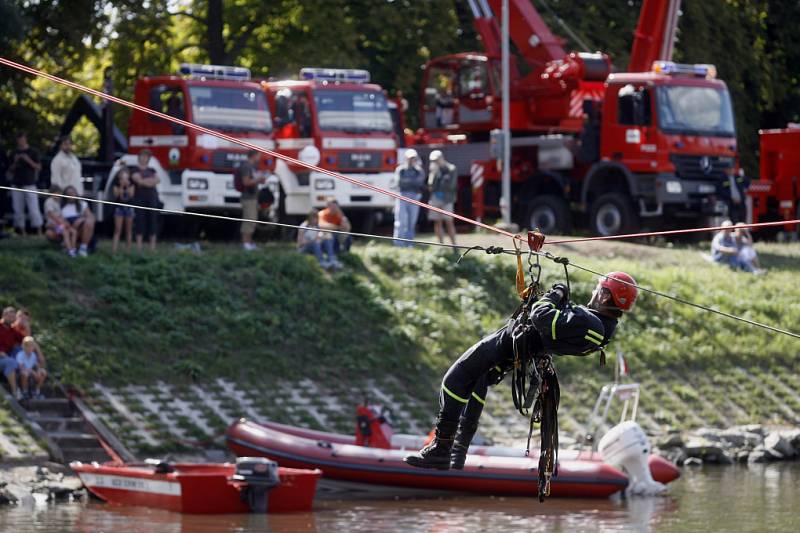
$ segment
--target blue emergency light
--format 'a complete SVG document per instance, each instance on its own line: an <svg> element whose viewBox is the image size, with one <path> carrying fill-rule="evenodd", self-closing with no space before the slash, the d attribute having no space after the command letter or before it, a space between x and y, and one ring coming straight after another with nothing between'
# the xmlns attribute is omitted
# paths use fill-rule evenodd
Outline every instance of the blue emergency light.
<svg viewBox="0 0 800 533"><path fill-rule="evenodd" d="M716 78L717 71L715 66L710 64L680 64L669 61L654 61L652 67L653 72L668 75L679 75L699 77L710 79Z"/></svg>
<svg viewBox="0 0 800 533"><path fill-rule="evenodd" d="M231 66L214 65L181 63L179 73L184 76L194 79L204 79L235 80L246 81L251 79L251 73L248 68Z"/></svg>
<svg viewBox="0 0 800 533"><path fill-rule="evenodd" d="M306 67L301 69L300 74L300 78L304 80L317 81L359 83L369 83L370 79L370 72L360 69L343 69Z"/></svg>

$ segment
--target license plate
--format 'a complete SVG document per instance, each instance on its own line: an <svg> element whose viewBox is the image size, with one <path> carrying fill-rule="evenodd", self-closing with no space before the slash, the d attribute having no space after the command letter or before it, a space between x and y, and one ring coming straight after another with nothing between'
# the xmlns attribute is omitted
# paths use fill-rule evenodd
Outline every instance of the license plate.
<svg viewBox="0 0 800 533"><path fill-rule="evenodd" d="M707 194L716 192L716 187L712 185L702 184L698 186L698 192L702 194Z"/></svg>

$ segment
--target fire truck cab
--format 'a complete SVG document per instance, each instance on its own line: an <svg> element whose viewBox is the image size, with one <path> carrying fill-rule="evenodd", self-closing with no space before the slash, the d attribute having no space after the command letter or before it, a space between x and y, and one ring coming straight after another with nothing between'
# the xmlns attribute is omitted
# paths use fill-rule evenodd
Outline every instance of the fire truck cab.
<svg viewBox="0 0 800 533"><path fill-rule="evenodd" d="M159 195L166 209L202 212L235 212L240 209L240 194L234 187L232 172L235 166L246 158L248 150L244 147L153 116L134 109L129 124L129 153L119 161L135 165L136 154L149 148L158 164L153 165L161 177ZM259 84L250 80L250 72L247 68L210 65L181 64L180 75L145 77L138 80L135 87L134 101L139 105L239 138L259 147L274 149L271 113L265 96ZM275 166L274 157L262 156L257 169L270 174ZM113 178L121 165L115 164L105 186L105 195L109 198Z"/></svg>
<svg viewBox="0 0 800 533"><path fill-rule="evenodd" d="M386 96L380 86L370 83L369 72L362 70L348 69L302 68L298 80L264 81L262 86L275 113L275 138L279 152L308 163L343 174L382 188L389 188L397 161L397 141ZM280 183L280 216L294 218L305 216L312 207L324 207L327 197L334 197L344 210L361 218L367 225L371 224L376 213L389 210L394 203L391 197L279 160L275 172Z"/></svg>
<svg viewBox="0 0 800 533"><path fill-rule="evenodd" d="M730 97L724 82L716 78L716 69L711 65L682 65L664 61L654 62L653 72L612 74L607 79L601 114L594 125L590 121L581 139L587 140L593 130L600 137L598 157L586 171L580 189L579 204L588 208L590 225L600 235L636 230L639 218L659 218L674 225L677 218L693 219L724 214L725 205L716 196L724 181L738 169L734 120ZM585 162L596 159L584 151Z"/></svg>

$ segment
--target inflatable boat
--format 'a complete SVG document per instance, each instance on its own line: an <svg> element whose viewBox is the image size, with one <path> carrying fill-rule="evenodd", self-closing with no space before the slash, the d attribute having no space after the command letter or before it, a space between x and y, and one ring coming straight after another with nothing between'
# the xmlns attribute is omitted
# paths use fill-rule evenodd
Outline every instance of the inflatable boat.
<svg viewBox="0 0 800 533"><path fill-rule="evenodd" d="M292 426L269 421L252 424L290 435L333 444L365 446L375 448L403 450L407 453L418 450L427 443L429 436L421 436L393 433L390 425L380 406L369 406L359 405L356 410L356 435L350 435L326 432ZM653 480L663 484L667 484L680 477L680 471L672 462L660 456L647 453L647 463ZM524 449L520 447L473 445L469 448L469 457L506 457L525 458ZM604 462L604 456L597 451L587 450L559 450L559 461L575 461ZM538 461L538 450L531 449L530 456Z"/></svg>

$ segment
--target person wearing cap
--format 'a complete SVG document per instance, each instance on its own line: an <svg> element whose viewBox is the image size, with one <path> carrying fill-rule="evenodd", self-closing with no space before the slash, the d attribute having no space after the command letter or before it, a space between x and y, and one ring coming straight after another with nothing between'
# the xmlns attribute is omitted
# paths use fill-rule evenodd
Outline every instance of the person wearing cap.
<svg viewBox="0 0 800 533"><path fill-rule="evenodd" d="M456 167L445 159L441 151L433 150L429 157L430 162L429 169L428 184L430 192L429 204L449 212L453 212L456 196L458 177ZM454 221L452 217L432 210L428 214L428 219L434 223L434 230L439 242L444 243L443 221L449 236L453 244L456 244Z"/></svg>
<svg viewBox="0 0 800 533"><path fill-rule="evenodd" d="M425 174L421 166L418 154L415 149L407 149L405 153L405 161L396 168L394 177L391 184L391 189L398 190L403 197L419 201L427 187ZM415 229L419 214L419 205L398 199L395 201L394 216L394 238L413 239L415 235ZM395 246L410 247L411 243L399 241L394 241Z"/></svg>
<svg viewBox="0 0 800 533"><path fill-rule="evenodd" d="M733 269L741 269L747 271L752 271L754 269L740 259L740 251L733 230L733 224L731 220L724 220L721 224L722 229L716 234L712 240L711 247L711 255L713 260L718 263L728 266Z"/></svg>
<svg viewBox="0 0 800 533"><path fill-rule="evenodd" d="M553 355L587 356L603 348L611 341L622 313L632 309L638 294L636 283L633 277L623 272L611 272L601 277L586 307L572 304L566 284L556 284L537 301L523 306L503 327L483 338L467 350L450 368L444 376L439 396L439 408L434 439L417 453L406 457L405 462L411 466L444 470L463 468L470 443L477 430L479 418L485 405L488 386L499 384L515 363L515 345L525 347L526 355L532 358Z"/></svg>
<svg viewBox="0 0 800 533"><path fill-rule="evenodd" d="M82 176L82 167L80 161L73 151L73 144L71 138L65 135L60 138L59 147L59 151L52 160L50 165L51 173L51 185L57 185L61 190L65 190L70 186L74 187L80 197L84 195L84 190Z"/></svg>

